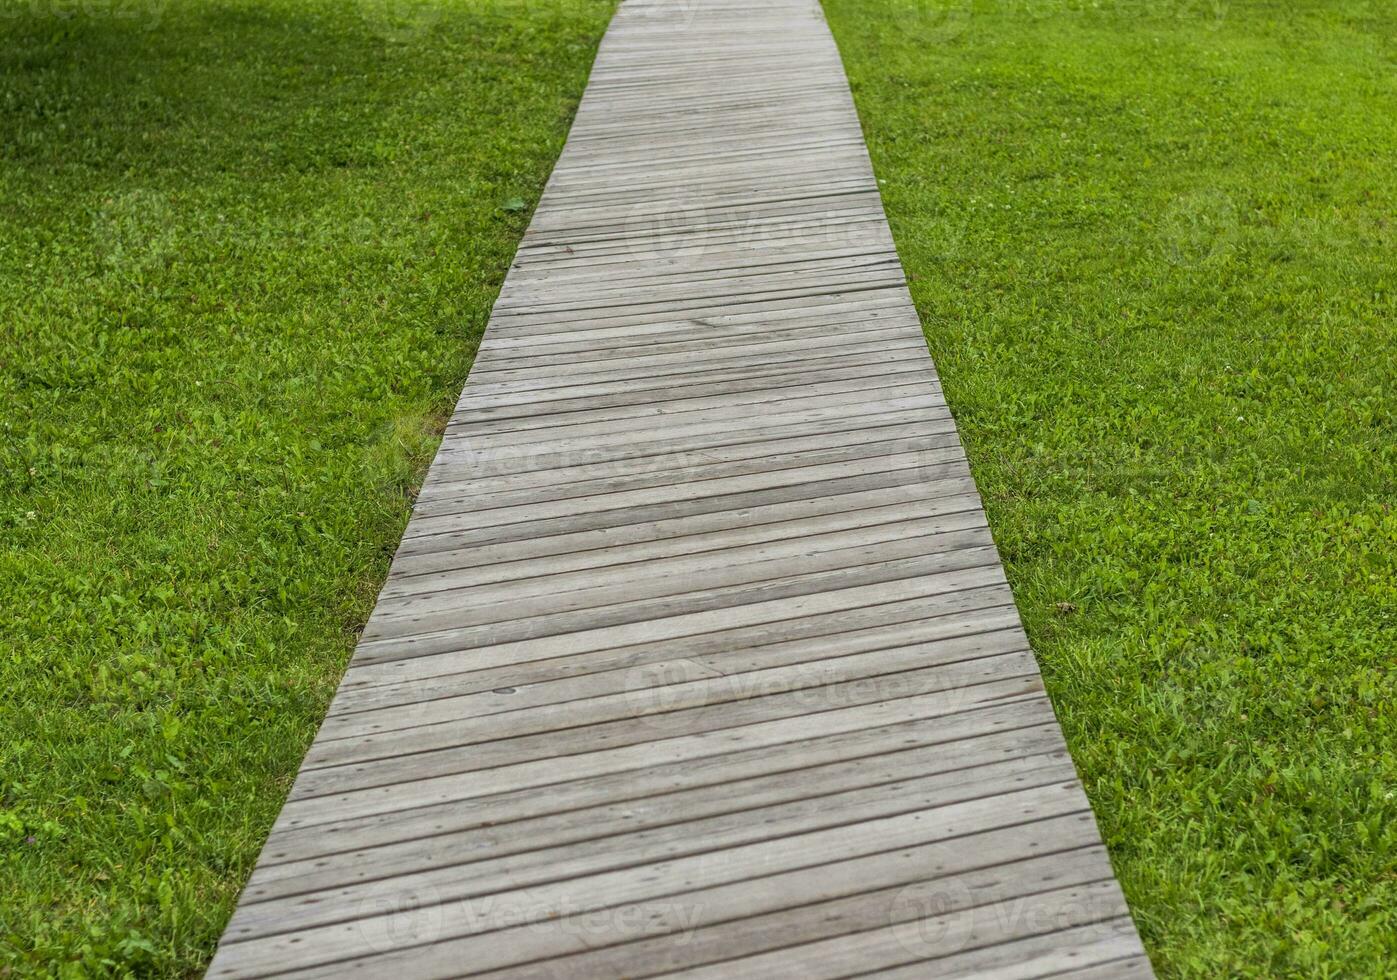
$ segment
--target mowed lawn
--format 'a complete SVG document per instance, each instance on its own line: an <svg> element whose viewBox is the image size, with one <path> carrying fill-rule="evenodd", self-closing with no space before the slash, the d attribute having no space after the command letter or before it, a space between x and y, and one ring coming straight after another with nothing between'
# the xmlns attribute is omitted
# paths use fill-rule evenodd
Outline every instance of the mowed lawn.
<svg viewBox="0 0 1397 980"><path fill-rule="evenodd" d="M610 0L297 0L42 2L0 0L0 691L0 975L195 975L206 961L366 617L518 236L556 154L610 8ZM1385 976L1397 961L1397 328L1397 9L1386 0L1154 3L1117 0L828 0L911 284L1049 685L1155 963L1164 976Z"/></svg>
<svg viewBox="0 0 1397 980"><path fill-rule="evenodd" d="M564 137L611 6L609 0L473 0L417 6L413 0L115 0L82 4L0 0L0 692L0 975L192 975L201 971L328 702L408 516L410 496L462 381L515 245Z"/></svg>
<svg viewBox="0 0 1397 980"><path fill-rule="evenodd" d="M1152 1L1136 0L827 0L903 260L1035 648L1122 881L1159 972L1169 978L1397 976L1397 408L1397 5L1386 0Z"/></svg>

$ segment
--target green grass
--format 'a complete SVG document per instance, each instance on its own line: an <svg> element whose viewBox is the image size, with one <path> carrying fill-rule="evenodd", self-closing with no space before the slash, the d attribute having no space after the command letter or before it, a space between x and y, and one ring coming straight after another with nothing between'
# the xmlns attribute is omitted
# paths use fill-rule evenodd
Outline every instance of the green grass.
<svg viewBox="0 0 1397 980"><path fill-rule="evenodd" d="M903 260L1036 651L1143 936L1163 977L1397 976L1397 340L1397 5L1388 0L1155 3L1096 0L827 0Z"/></svg>
<svg viewBox="0 0 1397 980"><path fill-rule="evenodd" d="M561 141L610 2L211 0L0 1L0 691L0 975L191 974L202 968L328 700L405 521L412 489L465 372L509 257ZM1146 942L1163 976L1384 976L1397 972L1397 324L1397 126L1397 5L1387 0L1227 3L1220 0L826 0L853 82L900 249L1035 646Z"/></svg>
<svg viewBox="0 0 1397 980"><path fill-rule="evenodd" d="M556 155L611 6L608 0L461 0L429 7L375 0L116 0L94 3L0 0L0 691L0 975L196 974L205 962L329 699L406 520L412 486L430 457L518 238Z"/></svg>

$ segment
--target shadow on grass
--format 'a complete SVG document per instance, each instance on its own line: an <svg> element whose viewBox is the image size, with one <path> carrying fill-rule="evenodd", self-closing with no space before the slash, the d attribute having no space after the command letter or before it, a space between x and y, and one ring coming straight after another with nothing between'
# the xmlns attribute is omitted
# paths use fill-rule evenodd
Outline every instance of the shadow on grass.
<svg viewBox="0 0 1397 980"><path fill-rule="evenodd" d="M465 116L489 111L489 105L429 105L421 98L451 73L481 75L509 69L510 60L491 55L549 27L573 31L604 7L594 0L553 0L528 6L529 17L518 17L511 0L467 6L405 0L365 0L347 5L274 3L182 3L169 0L0 0L0 159L14 180L16 164L42 183L67 172L175 185L220 172L269 177L277 173L378 166L391 155L381 140L365 140L408 112L450 113Z"/></svg>

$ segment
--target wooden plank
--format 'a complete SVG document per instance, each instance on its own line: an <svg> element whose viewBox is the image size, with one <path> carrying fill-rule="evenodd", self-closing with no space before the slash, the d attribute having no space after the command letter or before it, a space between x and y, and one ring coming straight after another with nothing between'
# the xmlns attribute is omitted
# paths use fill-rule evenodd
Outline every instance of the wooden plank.
<svg viewBox="0 0 1397 980"><path fill-rule="evenodd" d="M526 816L512 821L498 819L509 812L497 799L485 817L476 806L470 823L447 831L434 824L432 834L417 838L374 841L374 847L359 848L352 862L323 863L311 856L261 867L249 883L244 903L316 892L330 887L566 844L572 841L617 838L624 843L632 831L690 823L694 820L895 781L913 768L924 778L943 777L943 782L972 787L995 772L1011 774L1021 787L1027 779L1055 772L1049 782L1071 777L1058 736L1050 725L965 739L952 758L943 743L888 749L889 744L863 740L858 750L874 752L836 761L763 773L743 779L722 773L714 784L687 785L675 792L539 814L537 801L530 801ZM791 757L791 763L810 761Z"/></svg>
<svg viewBox="0 0 1397 980"><path fill-rule="evenodd" d="M814 623L798 639L717 647L707 643L708 652L677 653L671 644L643 645L602 656L588 655L504 666L433 678L433 684L391 684L350 688L335 702L323 728L323 738L339 738L364 725L366 730L389 730L432 722L551 704L611 691L648 692L652 683L669 685L695 677L735 677L760 668L793 665L819 666L834 658L910 644L924 644L1016 628L1012 598L999 588L967 593L937 616L928 618L918 602L879 607L868 619L873 627L857 628L861 619L845 616L834 617L831 634L817 636ZM420 705L411 715L392 710L403 704Z"/></svg>
<svg viewBox="0 0 1397 980"><path fill-rule="evenodd" d="M645 645L686 643L727 629L768 628L776 636L800 635L807 618L838 614L849 615L870 607L880 616L883 604L916 599L934 611L964 595L981 596L987 588L1005 585L1002 569L994 563L968 565L939 572L932 565L919 562L903 568L908 573L875 578L870 582L769 600L686 613L661 620L641 620L590 630L581 630L475 644L450 632L361 643L365 655L352 663L347 683L397 683L407 678L436 676L447 665L451 671L472 670L600 653L604 651Z"/></svg>
<svg viewBox="0 0 1397 980"><path fill-rule="evenodd" d="M569 138L517 253L374 612L210 967L213 977L693 976L1147 977L1151 974L1039 676L905 284L836 51L816 0L625 0L605 38Z"/></svg>
<svg viewBox="0 0 1397 980"><path fill-rule="evenodd" d="M871 425L807 435L778 431L756 441L696 448L663 444L634 444L618 457L588 454L555 467L547 457L531 460L540 465L503 468L483 475L466 466L462 473L438 468L428 493L418 497L424 515L458 513L468 500L477 501L488 494L489 508L568 498L593 497L606 493L749 475L767 468L777 470L802 469L810 463L827 463L863 459L882 459L908 452L927 453L927 462L958 460L959 442L949 418Z"/></svg>
<svg viewBox="0 0 1397 980"><path fill-rule="evenodd" d="M567 474L551 472L542 477L514 481L514 487L504 480L450 481L444 478L433 482L433 493L421 502L420 513L424 517L439 517L568 499L594 498L627 491L649 490L672 497L679 495L667 488L696 486L700 492L740 492L755 485L752 478L760 474L795 473L808 478L810 465L864 461L866 465L898 469L896 462L910 452L926 465L958 462L961 457L959 444L947 419L926 424L914 435L888 438L883 426L850 430L799 439L803 442L821 440L827 446L772 461L771 454L781 452L773 443L797 441L790 437L767 440L758 445L746 444L700 453L664 453L619 475L611 462L588 471L583 463L566 466ZM749 478L736 485L725 480Z"/></svg>
<svg viewBox="0 0 1397 980"><path fill-rule="evenodd" d="M967 709L946 714L946 699L938 693L863 704L817 713L807 713L651 742L638 742L566 757L530 757L486 769L468 768L464 771L324 795L288 798L279 826L304 827L429 806L534 787L552 787L565 780L587 779L625 772L641 780L645 770L767 746L781 746L833 732L859 731L912 719L957 731L980 732L1019 727L1030 708L1010 708L1011 703L1026 705L1038 702L1043 688L1030 680L1010 680L988 688L991 699Z"/></svg>
<svg viewBox="0 0 1397 980"><path fill-rule="evenodd" d="M806 385L829 385L828 390L870 390L875 386L861 389L855 383L910 374L924 376L929 385L936 385L920 351L910 347L891 350L881 350L866 359L848 358L821 371L805 366L694 385L670 385L648 389L633 384L615 387L615 392L592 390L578 396L543 399L536 396L516 398L490 397L479 405L458 406L452 421L503 423L498 431L514 431L539 426L568 425L583 421L655 414L659 405L666 411L698 410L715 404L768 404L785 389L798 389Z"/></svg>
<svg viewBox="0 0 1397 980"><path fill-rule="evenodd" d="M648 828L628 827L624 836L582 837L550 846L545 829L527 826L526 850L496 857L466 851L457 862L434 868L422 868L418 856L378 869L379 876L368 881L316 887L284 898L245 903L229 925L229 939L297 930L356 918L354 911L385 887L434 892L442 902L670 860L911 812L929 813L938 808L1055 784L1074 778L1069 760L1032 757L951 773L871 782L845 789L827 785L826 792L767 805L749 802L747 809ZM804 784L810 774L802 772L800 779L807 792L819 789L819 784Z"/></svg>
<svg viewBox="0 0 1397 980"><path fill-rule="evenodd" d="M667 973L738 959L747 952L854 934L891 923L907 923L933 904L944 913L973 902L983 905L1014 899L1012 882L1025 876L1057 887L1086 884L1102 858L1099 851L1075 849L1036 855L1029 834L1021 833L1009 843L1014 850L994 850L996 864L948 874L944 861L933 890L915 877L915 863L926 848L882 854L842 865L829 883L813 882L787 899L802 905L777 909L708 928L692 928L680 935L662 934L548 961L487 972L481 976L564 976L602 980L660 967ZM917 976L941 976L930 964L920 964L924 972ZM816 903L807 900L832 894L839 895ZM1081 823L1066 825L1069 830L1082 831ZM867 892L857 890L876 882ZM966 841L972 848L981 841Z"/></svg>
<svg viewBox="0 0 1397 980"><path fill-rule="evenodd" d="M878 688L879 699L942 690L951 692L953 704L975 695L969 688L998 679L1031 675L1033 665L1016 630L1010 629L923 645L880 649L821 661L765 668L729 675L706 675L696 667L678 683L624 689L521 708L458 717L459 701L435 713L419 705L374 719L369 731L356 731L318 741L306 760L307 771L412 754L419 757L440 748L518 738L542 732L567 730L569 752L584 751L599 735L610 746L639 734L646 741L816 710L820 704L862 703L860 688ZM655 674L628 670L628 677L649 684ZM603 735L593 726L607 726Z"/></svg>
<svg viewBox="0 0 1397 980"><path fill-rule="evenodd" d="M849 506L774 520L717 528L676 537L632 541L596 549L584 549L538 556L512 556L501 562L482 561L469 567L397 576L385 584L383 600L493 583L567 575L583 570L610 569L651 559L699 555L723 556L734 546L752 546L822 536L857 528L876 527L920 519L926 521L979 509L978 497L972 494L898 499L894 496L881 496L862 506L852 501Z"/></svg>
<svg viewBox="0 0 1397 980"><path fill-rule="evenodd" d="M907 846L728 884L719 884L669 897L648 907L622 905L580 920L576 917L530 923L485 934L441 941L430 951L435 963L429 965L421 954L387 951L375 957L336 964L349 974L392 969L409 960L421 976L446 976L431 968L444 969L453 957L485 975L613 977L637 973L661 974L688 965L714 945L740 950L761 943L761 932L774 926L783 932L822 926L836 931L821 913L835 912L841 899L857 901L868 889L904 887L923 879L926 867L934 867L950 881L984 868L985 853L1003 859L990 867L1012 867L1012 861L1040 852L1049 842L1065 844L1084 840L1083 831L1091 832L1088 815L1074 814L1003 829L989 829L967 836ZM559 958L522 963L521 949L527 953ZM693 943L698 957L688 955Z"/></svg>
<svg viewBox="0 0 1397 980"><path fill-rule="evenodd" d="M580 513L569 506L552 518L517 506L499 508L470 515L477 520L460 519L458 528L447 525L433 534L404 537L398 552L404 558L490 544L520 543L532 540L604 529L621 534L626 527L696 520L731 511L743 513L794 502L900 488L914 488L931 495L950 496L962 494L971 486L967 464L959 462L927 466L903 459L911 465L884 465L870 473L871 466L856 467L857 475L829 475L829 471L812 475L808 468L792 472L760 489L739 489L676 500L657 500L642 505L623 500L614 507L602 507ZM589 498L594 504L617 503L613 497ZM900 413L883 418L895 423L913 415ZM491 461L487 460L479 464L488 471ZM686 445L677 449L680 453L693 447ZM626 460L624 452L614 458Z"/></svg>
<svg viewBox="0 0 1397 980"><path fill-rule="evenodd" d="M924 696L935 699L938 716L994 703L999 699L1041 690L1027 657L983 657L961 665L899 671L879 683L866 683L864 678L843 679L823 686L812 694L799 690L740 700L699 705L653 716L582 718L581 728L549 729L551 719L543 712L508 713L493 726L469 718L453 725L423 727L402 738L393 733L314 745L288 799L300 801L529 762L549 763L561 772L589 764L583 756L638 746L653 748L657 743L793 717L813 716L834 707L861 706L900 697Z"/></svg>
<svg viewBox="0 0 1397 980"><path fill-rule="evenodd" d="M562 678L624 670L630 679L653 664L682 661L702 669L718 658L734 655L774 662L814 662L836 651L855 650L891 629L909 643L1009 627L1014 623L1011 592L998 583L936 596L936 615L928 615L924 599L915 588L900 600L752 624L598 650L543 652L534 659L500 659L464 651L353 668L347 675L329 714L354 713L400 703L418 703L465 694L503 689L511 696Z"/></svg>
<svg viewBox="0 0 1397 980"><path fill-rule="evenodd" d="M611 396L613 404L643 404L663 400L666 392L696 397L746 390L756 386L785 387L780 382L808 377L819 381L846 367L855 372L860 368L875 369L922 357L922 351L914 344L904 340L898 344L879 345L867 351L846 351L822 358L783 359L772 362L748 362L697 377L690 370L667 382L652 376L592 380L586 383L525 388L518 382L475 386L474 399L459 402L456 414L480 414L482 418L527 417L589 409L597 405L596 399Z"/></svg>
<svg viewBox="0 0 1397 980"><path fill-rule="evenodd" d="M370 626L388 631L402 625L416 633L471 624L476 614L467 615L463 610L478 610L481 623L508 605L509 619L521 619L573 609L585 609L670 595L690 595L712 589L779 580L822 570L866 564L869 554L897 558L988 546L990 540L983 513L969 510L932 518L913 517L899 521L809 535L778 544L742 542L710 555L660 557L604 572L593 568L585 574L549 576L546 581L513 581L507 584L474 586L409 596L381 603Z"/></svg>
<svg viewBox="0 0 1397 980"><path fill-rule="evenodd" d="M433 590L471 581L496 581L533 574L544 574L720 548L736 540L772 540L842 527L881 522L887 516L911 513L932 517L980 506L967 477L930 488L914 483L758 505L735 511L717 511L598 530L585 530L477 546L465 556L456 550L401 556L384 588L388 596Z"/></svg>
<svg viewBox="0 0 1397 980"><path fill-rule="evenodd" d="M941 911L946 901L938 881L925 885L925 907L915 885L903 895L910 919L865 932L772 951L671 974L688 978L773 978L798 976L821 980L864 974L889 975L894 967L907 967L907 976L982 976L1038 977L1055 973L1081 959L1082 947L1096 947L1104 940L1113 940L1130 927L1122 922L1119 890L1113 879L1021 895L997 896L987 904ZM1124 942L1112 942L1096 955L1110 959L1135 951L1128 932ZM1015 944L1045 935L1046 941ZM1070 932L1072 941L1064 943L1062 932Z"/></svg>
<svg viewBox="0 0 1397 980"><path fill-rule="evenodd" d="M959 768L962 755L972 755L988 744L988 757L1003 758L1035 753L1039 738L1049 737L1062 744L1044 698L939 718L937 725L926 724L936 709L927 698L910 698L884 703L874 708L830 713L819 719L826 727L812 733L804 720L778 722L667 745L668 755L637 767L601 771L596 775L566 774L561 782L547 784L547 793L515 788L510 773L492 773L492 785L461 780L418 798L412 806L348 819L322 820L314 807L293 808L274 829L254 881L264 868L311 862L328 855L369 851L460 832L484 833L486 828L573 811L627 814L647 805L684 813L678 802L716 786L731 786L739 809L746 781L765 776L774 778L827 765L934 746L945 755L947 768Z"/></svg>
<svg viewBox="0 0 1397 980"><path fill-rule="evenodd" d="M980 828L989 829L1082 811L1087 803L1074 781L943 806L930 813L917 811L780 838L780 848L757 843L727 848L713 855L703 854L521 888L486 893L477 907L504 903L512 907L510 915L524 921L542 921L562 906L584 913L624 903L642 902L684 890L747 879L757 870L769 873L830 863L840 858L970 834ZM374 901L355 907L356 918L340 923L261 935L256 941L228 936L220 950L224 961L212 964L209 975L259 975L266 969L284 970L314 965L330 956L343 959L379 952L386 937L425 930L433 933L433 942L490 931L491 917L456 913L443 918L440 902L402 912L382 912ZM433 956L432 945L422 948L423 957Z"/></svg>
<svg viewBox="0 0 1397 980"><path fill-rule="evenodd" d="M552 610L531 605L529 618L512 617L504 607L466 608L448 622L433 615L383 624L361 642L365 663L376 663L388 657L420 656L543 641L605 643L608 634L640 640L687 633L694 618L707 614L711 620L750 621L752 616L768 616L771 605L789 599L810 599L812 604L835 597L838 592L890 584L913 578L936 578L949 593L973 581L976 586L990 583L974 575L977 569L998 568L987 530L978 529L942 536L913 539L896 543L897 557L884 557L894 551L894 545L877 545L831 553L820 570L764 579L737 581L679 595L628 599L614 589L598 596L574 597L563 608Z"/></svg>

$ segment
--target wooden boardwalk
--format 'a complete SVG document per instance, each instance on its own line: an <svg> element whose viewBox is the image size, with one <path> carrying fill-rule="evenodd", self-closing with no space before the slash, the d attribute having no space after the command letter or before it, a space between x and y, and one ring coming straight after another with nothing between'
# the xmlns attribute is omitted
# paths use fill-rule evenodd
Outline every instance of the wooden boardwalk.
<svg viewBox="0 0 1397 980"><path fill-rule="evenodd" d="M1150 972L1024 636L896 257L837 51L815 0L629 0L607 34L572 133L500 296L482 347L369 625L215 957L210 976L537 977L1148 977Z"/></svg>

